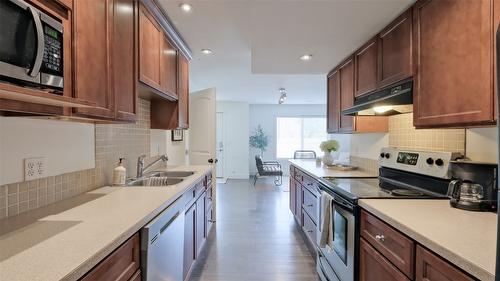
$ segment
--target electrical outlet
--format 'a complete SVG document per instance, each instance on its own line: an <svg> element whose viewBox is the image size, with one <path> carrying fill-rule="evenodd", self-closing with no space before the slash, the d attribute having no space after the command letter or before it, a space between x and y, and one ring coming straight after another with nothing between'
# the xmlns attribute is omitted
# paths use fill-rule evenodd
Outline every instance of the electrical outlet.
<svg viewBox="0 0 500 281"><path fill-rule="evenodd" d="M25 158L24 161L24 167L25 181L30 180L32 180L45 177L45 170L46 166L44 157L39 157L37 158Z"/></svg>

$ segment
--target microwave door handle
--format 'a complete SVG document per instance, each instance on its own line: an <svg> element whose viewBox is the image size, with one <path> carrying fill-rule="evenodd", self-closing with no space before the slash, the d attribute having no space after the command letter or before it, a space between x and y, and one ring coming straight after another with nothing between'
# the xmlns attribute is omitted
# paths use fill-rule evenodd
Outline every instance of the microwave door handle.
<svg viewBox="0 0 500 281"><path fill-rule="evenodd" d="M29 70L28 74L33 77L34 77L38 76L41 68L43 57L45 43L42 25L39 14L38 13L33 7L29 6L28 9L33 17L33 18L35 25L37 36L37 48L35 61L33 67Z"/></svg>

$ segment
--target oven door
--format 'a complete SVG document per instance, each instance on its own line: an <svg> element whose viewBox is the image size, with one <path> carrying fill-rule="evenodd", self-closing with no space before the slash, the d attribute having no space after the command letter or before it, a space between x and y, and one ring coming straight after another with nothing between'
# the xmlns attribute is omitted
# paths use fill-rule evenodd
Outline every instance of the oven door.
<svg viewBox="0 0 500 281"><path fill-rule="evenodd" d="M338 196L334 196L334 200L332 202L334 210L331 218L333 225L333 241L329 241L332 248L328 247L320 248L321 254L334 271L336 277L341 281L354 281L355 253L355 223L354 209L353 205Z"/></svg>
<svg viewBox="0 0 500 281"><path fill-rule="evenodd" d="M0 76L9 79L9 78L36 83L40 83L40 71L43 59L44 45L44 34L39 11L24 1L20 0L2 0L0 3L0 26L4 27L0 29Z"/></svg>

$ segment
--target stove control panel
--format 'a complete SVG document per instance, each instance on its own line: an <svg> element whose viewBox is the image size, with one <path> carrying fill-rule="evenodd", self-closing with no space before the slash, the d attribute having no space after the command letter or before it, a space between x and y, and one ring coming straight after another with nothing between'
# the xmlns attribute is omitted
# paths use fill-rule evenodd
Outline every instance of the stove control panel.
<svg viewBox="0 0 500 281"><path fill-rule="evenodd" d="M449 179L451 178L450 169L450 162L463 156L459 153L426 151L416 151L394 148L382 148L379 159L379 165L383 167L391 168L404 171L416 173L439 178Z"/></svg>

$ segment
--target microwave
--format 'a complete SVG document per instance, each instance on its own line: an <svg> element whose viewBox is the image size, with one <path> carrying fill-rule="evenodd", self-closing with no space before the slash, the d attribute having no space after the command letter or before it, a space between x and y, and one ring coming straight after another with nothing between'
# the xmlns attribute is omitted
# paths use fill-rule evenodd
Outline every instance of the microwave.
<svg viewBox="0 0 500 281"><path fill-rule="evenodd" d="M21 0L0 0L0 80L2 80L24 86L33 86L43 88L49 88L60 90L54 92L62 95L62 89L64 84L63 69L63 26L61 22L36 8L25 1Z"/></svg>

